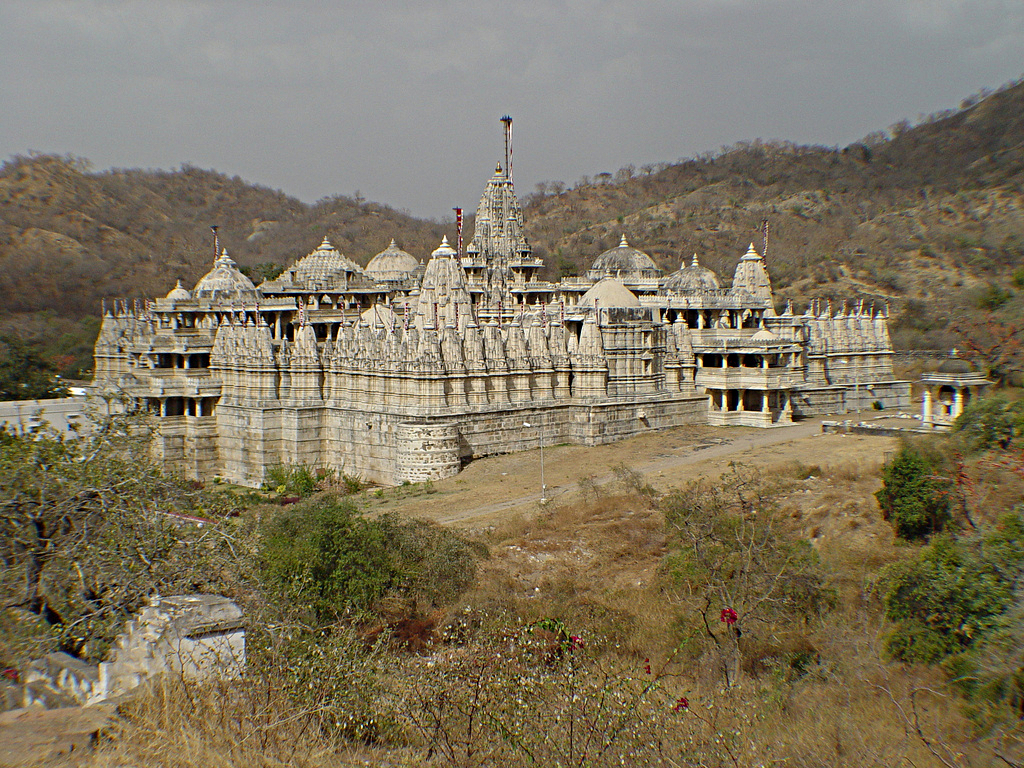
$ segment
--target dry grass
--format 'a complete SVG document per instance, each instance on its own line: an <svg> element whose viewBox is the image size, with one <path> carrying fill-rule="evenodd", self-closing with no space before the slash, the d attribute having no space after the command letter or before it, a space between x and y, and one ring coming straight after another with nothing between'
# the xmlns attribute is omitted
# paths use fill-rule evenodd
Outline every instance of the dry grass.
<svg viewBox="0 0 1024 768"><path fill-rule="evenodd" d="M99 768L132 765L190 767L195 766L271 766L292 765L311 768L340 764L333 759L337 745L310 726L309 717L286 699L264 694L249 684L193 684L165 676L154 681L119 709L121 716L107 732L93 764Z"/></svg>
<svg viewBox="0 0 1024 768"><path fill-rule="evenodd" d="M488 531L491 559L482 564L477 588L464 598L469 604L499 606L529 622L557 615L575 632L602 636L648 654L670 642L658 570L666 544L663 515L649 508L645 497L608 490L589 503L553 504L536 515L516 517Z"/></svg>

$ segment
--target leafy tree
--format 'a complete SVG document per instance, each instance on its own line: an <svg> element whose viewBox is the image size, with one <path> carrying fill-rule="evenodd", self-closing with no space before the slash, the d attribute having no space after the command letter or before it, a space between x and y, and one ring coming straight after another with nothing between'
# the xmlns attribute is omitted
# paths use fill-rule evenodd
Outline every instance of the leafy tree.
<svg viewBox="0 0 1024 768"><path fill-rule="evenodd" d="M964 650L999 624L999 618L1014 602L1016 582L1024 570L1024 522L1018 514L1009 514L1001 519L998 525L986 533L962 537L945 534L939 536L916 556L891 566L884 572L880 581L887 619L898 623L887 642L888 651L894 658L906 661L935 662Z"/></svg>
<svg viewBox="0 0 1024 768"><path fill-rule="evenodd" d="M57 369L51 362L43 358L36 347L11 334L0 335L0 400L24 400L41 399L66 396L67 390L56 377Z"/></svg>
<svg viewBox="0 0 1024 768"><path fill-rule="evenodd" d="M953 430L963 438L971 450L985 450L997 446L1005 450L1009 448L1014 438L1024 435L1024 402L1011 403L1005 397L996 397L977 399L970 403L953 425Z"/></svg>
<svg viewBox="0 0 1024 768"><path fill-rule="evenodd" d="M53 627L62 649L85 658L100 659L127 617L139 609L150 595L211 591L224 592L236 588L245 569L242 554L247 548L229 540L233 536L217 519L201 528L183 522L179 515L220 517L221 503L177 478L163 475L150 460L143 427L128 417L115 417L74 439L44 431L22 436L0 429L0 585L0 607L27 612L40 616Z"/></svg>
<svg viewBox="0 0 1024 768"><path fill-rule="evenodd" d="M753 472L737 466L717 483L697 481L667 498L663 507L669 529L673 532L674 546L666 565L673 579L697 599L692 607L698 612L704 636L725 655L725 676L730 685L738 681L741 659L740 637L770 636L777 622L799 619L807 621L832 607L836 595L828 585L816 555L807 542L789 538L780 529L780 519L773 497L773 489Z"/></svg>
<svg viewBox="0 0 1024 768"><path fill-rule="evenodd" d="M939 462L935 457L926 455L920 448L904 443L893 459L884 466L882 474L883 486L875 495L885 519L890 521L899 537L907 539L920 538L941 530L949 518L949 480L939 473Z"/></svg>

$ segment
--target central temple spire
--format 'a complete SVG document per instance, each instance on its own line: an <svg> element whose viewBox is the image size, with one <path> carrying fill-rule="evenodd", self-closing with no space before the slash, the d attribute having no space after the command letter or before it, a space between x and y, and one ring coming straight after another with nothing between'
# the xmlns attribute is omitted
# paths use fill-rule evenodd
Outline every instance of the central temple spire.
<svg viewBox="0 0 1024 768"><path fill-rule="evenodd" d="M501 119L505 129L505 165L498 163L494 175L488 182L477 208L473 238L466 250L467 256L483 259L485 265L487 301L494 303L501 301L508 303L510 295L508 285L513 281L512 266L531 257L531 248L524 235L522 208L515 194L511 166L512 162L511 117L506 116Z"/></svg>

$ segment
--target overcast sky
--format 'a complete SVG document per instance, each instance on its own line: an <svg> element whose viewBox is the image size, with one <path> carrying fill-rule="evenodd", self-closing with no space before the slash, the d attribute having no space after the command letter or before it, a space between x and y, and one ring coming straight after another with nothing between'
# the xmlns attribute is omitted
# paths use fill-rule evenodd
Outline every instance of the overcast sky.
<svg viewBox="0 0 1024 768"><path fill-rule="evenodd" d="M948 108L984 87L993 88L1024 74L1024 2L1017 0L532 0L309 2L0 0L0 153L4 158L32 150L73 154L90 159L96 167L175 168L187 162L282 190L310 202L329 194L360 194L422 216L443 217L457 204L472 210L503 149L500 117L507 112L515 119L514 172L520 197L544 179L572 182L585 175L687 157L744 139L774 138L841 146L900 120Z"/></svg>

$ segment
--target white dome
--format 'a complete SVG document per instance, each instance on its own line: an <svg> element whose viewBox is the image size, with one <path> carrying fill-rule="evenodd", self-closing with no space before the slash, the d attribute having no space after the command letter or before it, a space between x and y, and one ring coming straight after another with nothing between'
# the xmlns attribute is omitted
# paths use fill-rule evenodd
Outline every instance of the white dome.
<svg viewBox="0 0 1024 768"><path fill-rule="evenodd" d="M685 265L668 277L664 284L664 289L680 293L710 290L717 290L721 288L717 275L711 270L698 264L697 254L695 253L690 265Z"/></svg>
<svg viewBox="0 0 1024 768"><path fill-rule="evenodd" d="M588 273L594 277L610 273L614 276L632 280L659 276L662 272L647 254L629 245L623 233L618 247L604 251L593 263Z"/></svg>
<svg viewBox="0 0 1024 768"><path fill-rule="evenodd" d="M299 259L289 271L292 275L293 282L300 285L329 284L335 279L347 273L353 273L357 275L365 275L365 270L357 264L346 257L331 244L326 235L319 246L308 255Z"/></svg>
<svg viewBox="0 0 1024 768"><path fill-rule="evenodd" d="M641 303L637 297L619 281L613 278L604 278L589 289L580 300L579 305L585 307L592 307L598 305L602 307L640 307Z"/></svg>
<svg viewBox="0 0 1024 768"><path fill-rule="evenodd" d="M193 294L183 287L180 280L178 280L174 288L167 294L165 298L173 300L190 300Z"/></svg>
<svg viewBox="0 0 1024 768"><path fill-rule="evenodd" d="M381 281L399 281L407 279L416 269L419 265L415 257L398 247L394 239L392 239L389 246L384 250L373 257L366 267L366 271L373 279Z"/></svg>
<svg viewBox="0 0 1024 768"><path fill-rule="evenodd" d="M194 298L224 301L255 301L257 296L255 287L252 282L237 269L234 261L230 259L226 247L214 264L214 268L198 281L193 291Z"/></svg>

